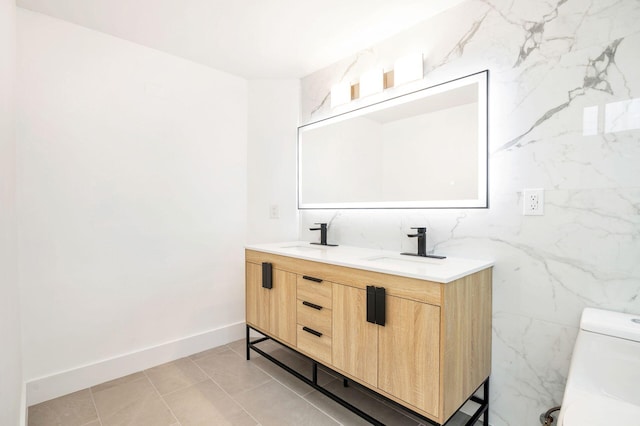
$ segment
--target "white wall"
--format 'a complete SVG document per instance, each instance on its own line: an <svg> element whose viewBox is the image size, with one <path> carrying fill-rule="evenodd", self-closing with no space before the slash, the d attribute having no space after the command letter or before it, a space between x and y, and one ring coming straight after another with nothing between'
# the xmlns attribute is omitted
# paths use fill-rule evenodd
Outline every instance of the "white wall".
<svg viewBox="0 0 640 426"><path fill-rule="evenodd" d="M247 197L248 203L247 216L248 242L253 243L294 240L297 238L296 169L296 150L299 109L299 80L254 80L249 82L248 155L247 166L248 186ZM271 205L277 205L279 214L279 219L270 218L270 209Z"/></svg>
<svg viewBox="0 0 640 426"><path fill-rule="evenodd" d="M16 41L15 16L15 2L11 0L0 0L0 424L9 426L18 425L23 413L21 409L21 398L23 394L19 310L19 293L17 259L17 226L15 196L16 150L15 127L15 96L14 92L15 72L15 45Z"/></svg>
<svg viewBox="0 0 640 426"><path fill-rule="evenodd" d="M605 117L613 102L640 98L640 31L640 4L634 0L618 0L551 2L524 0L470 0L394 37L301 80L303 124L331 114L328 95L331 86L346 78L356 81L363 72L376 66L390 67L394 60L415 50L425 53L426 83L436 83L489 68L489 155L490 208L485 210L301 211L300 236L307 241L316 237L305 229L313 222L333 219L328 237L339 244L390 249L398 252L415 250L415 241L405 237L411 226L425 225L428 229L428 248L445 255L495 259L493 286L493 356L491 408L493 426L539 426L539 415L561 401L581 311L586 305L640 314L640 118L629 115L619 124L631 125L628 130L608 133ZM545 216L521 216L521 189L545 187ZM594 134L582 134L585 107L597 109Z"/></svg>
<svg viewBox="0 0 640 426"><path fill-rule="evenodd" d="M243 336L244 284L243 248L246 228L247 157L247 83L243 79L116 38L21 9L18 13L18 199L20 234L19 239L25 369L30 404L116 376Z"/></svg>

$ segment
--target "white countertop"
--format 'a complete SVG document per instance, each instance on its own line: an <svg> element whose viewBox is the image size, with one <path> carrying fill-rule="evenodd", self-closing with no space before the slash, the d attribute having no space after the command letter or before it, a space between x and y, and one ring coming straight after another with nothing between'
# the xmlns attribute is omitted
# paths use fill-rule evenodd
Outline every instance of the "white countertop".
<svg viewBox="0 0 640 426"><path fill-rule="evenodd" d="M475 260L452 257L444 259L423 258L414 256L401 255L397 252L344 246L335 247L316 245L301 241L247 245L246 249L287 256L301 259L401 276L442 283L448 283L465 276L493 266L494 262L485 260Z"/></svg>

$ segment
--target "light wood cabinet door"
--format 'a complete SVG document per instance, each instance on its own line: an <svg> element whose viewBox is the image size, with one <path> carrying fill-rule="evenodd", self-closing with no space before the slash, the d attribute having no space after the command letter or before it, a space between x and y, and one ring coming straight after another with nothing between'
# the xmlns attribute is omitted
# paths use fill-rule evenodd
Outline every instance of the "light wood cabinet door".
<svg viewBox="0 0 640 426"><path fill-rule="evenodd" d="M262 265L246 262L246 317L247 323L295 347L296 339L296 274L280 270L274 268L272 272L272 289L262 288Z"/></svg>
<svg viewBox="0 0 640 426"><path fill-rule="evenodd" d="M261 265L247 262L246 267L246 320L248 324L264 331L269 332L269 323L271 291L262 287L262 270Z"/></svg>
<svg viewBox="0 0 640 426"><path fill-rule="evenodd" d="M439 402L439 382L440 368L439 364L440 350L440 307L401 298L386 296L386 323L384 327L378 327L378 363L379 367L378 388L408 403L437 417Z"/></svg>
<svg viewBox="0 0 640 426"><path fill-rule="evenodd" d="M273 287L271 290L270 307L270 331L277 337L286 343L295 346L297 333L296 322L296 284L297 278L296 274L277 269L273 269Z"/></svg>
<svg viewBox="0 0 640 426"><path fill-rule="evenodd" d="M366 321L366 290L338 284L333 284L333 333L332 354L333 366L373 386L377 386L378 352L378 326Z"/></svg>

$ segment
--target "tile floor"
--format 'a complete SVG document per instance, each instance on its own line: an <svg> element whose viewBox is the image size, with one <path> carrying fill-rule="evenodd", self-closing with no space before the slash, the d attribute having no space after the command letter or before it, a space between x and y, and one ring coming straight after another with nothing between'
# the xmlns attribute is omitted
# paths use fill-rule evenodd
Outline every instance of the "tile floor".
<svg viewBox="0 0 640 426"><path fill-rule="evenodd" d="M245 340L235 342L149 369L36 405L29 408L29 426L148 426L275 425L279 426L368 425L365 421L253 351L249 363L245 359ZM391 426L421 426L420 421L402 413L354 385L344 388L341 380L320 369L318 376L319 383L347 399L359 408ZM310 363L303 357L271 341L260 343L261 348L299 371L311 371ZM447 426L460 426L469 418L460 412Z"/></svg>

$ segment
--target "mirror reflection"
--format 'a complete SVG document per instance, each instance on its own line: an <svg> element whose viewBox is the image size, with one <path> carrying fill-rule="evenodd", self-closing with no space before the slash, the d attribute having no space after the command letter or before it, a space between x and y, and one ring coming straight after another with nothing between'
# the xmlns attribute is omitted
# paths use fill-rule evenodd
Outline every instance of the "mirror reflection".
<svg viewBox="0 0 640 426"><path fill-rule="evenodd" d="M479 73L431 87L334 117L300 127L298 131L298 174L299 208L468 208L487 207L487 70Z"/></svg>

